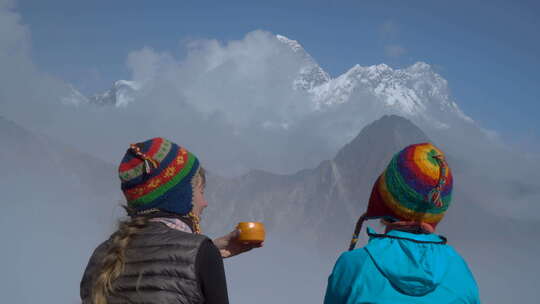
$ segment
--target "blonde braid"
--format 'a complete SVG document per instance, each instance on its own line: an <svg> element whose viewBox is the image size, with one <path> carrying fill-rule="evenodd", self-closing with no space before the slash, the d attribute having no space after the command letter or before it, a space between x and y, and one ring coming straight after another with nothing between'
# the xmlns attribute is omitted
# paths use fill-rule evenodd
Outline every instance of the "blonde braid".
<svg viewBox="0 0 540 304"><path fill-rule="evenodd" d="M206 185L206 173L203 167L201 165L197 170L191 182L193 191L194 193L196 186L200 186L204 189ZM194 214L192 210L186 215L192 222L194 231L192 231L196 234L201 234L202 232L200 224L200 217ZM193 196L192 198L192 203L193 201Z"/></svg>
<svg viewBox="0 0 540 304"><path fill-rule="evenodd" d="M197 234L201 234L202 232L200 224L200 217L196 215L192 212L191 212L186 216L189 217L191 220L193 225L193 229L194 229L193 233Z"/></svg>
<svg viewBox="0 0 540 304"><path fill-rule="evenodd" d="M130 220L119 222L119 230L113 234L110 246L107 253L102 261L102 267L98 274L93 287L91 296L92 300L92 304L107 304L107 296L114 292L112 284L114 280L120 276L124 269L125 261L125 252L128 245L132 238L132 236L147 226L149 220L145 217L135 217Z"/></svg>

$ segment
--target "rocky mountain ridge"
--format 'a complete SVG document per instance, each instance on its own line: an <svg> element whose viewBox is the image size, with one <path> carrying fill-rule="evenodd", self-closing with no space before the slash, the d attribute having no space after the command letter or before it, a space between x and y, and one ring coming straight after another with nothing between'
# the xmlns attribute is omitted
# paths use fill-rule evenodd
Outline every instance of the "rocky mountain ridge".
<svg viewBox="0 0 540 304"><path fill-rule="evenodd" d="M474 123L472 119L464 114L450 94L447 81L435 71L433 67L424 62L418 62L404 69L394 69L385 64L364 67L357 64L341 75L334 78L329 75L303 47L298 41L290 39L282 35L275 35L275 39L300 58L301 63L296 75L291 75L292 81L291 85L294 90L305 93L311 101L313 112L332 113L338 111L343 104L359 104L364 111L355 113L365 119L369 117L380 117L379 113L400 115L412 120L416 123L426 123L434 128L441 129L449 128L459 123ZM125 107L135 100L139 91L144 88L144 84L135 81L119 80L114 83L111 89L88 98L82 98L80 92L74 92L68 100L75 104L83 102L101 106Z"/></svg>

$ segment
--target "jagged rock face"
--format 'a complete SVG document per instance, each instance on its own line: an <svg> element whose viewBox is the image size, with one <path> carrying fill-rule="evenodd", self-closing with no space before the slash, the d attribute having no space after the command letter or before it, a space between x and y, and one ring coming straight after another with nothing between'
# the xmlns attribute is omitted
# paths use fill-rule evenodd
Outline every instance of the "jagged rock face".
<svg viewBox="0 0 540 304"><path fill-rule="evenodd" d="M312 89L330 81L331 77L321 68L311 55L307 53L297 40L293 40L281 35L276 35L276 38L282 43L289 47L291 50L302 58L303 63L297 76L293 82L293 88L300 90L311 91Z"/></svg>
<svg viewBox="0 0 540 304"><path fill-rule="evenodd" d="M405 119L395 116L386 116L367 127L351 142L341 150L334 159L325 161L315 168L301 171L291 175L278 175L261 171L252 171L248 174L234 179L227 179L211 175L208 181L207 198L211 204L207 212L206 227L212 234L234 227L224 227L222 223L233 223L249 220L262 220L272 233L286 235L296 230L296 237L307 244L324 243L320 250L335 250L336 246L345 246L357 218L365 209L373 181L382 171L394 153L408 145L429 140L422 131Z"/></svg>

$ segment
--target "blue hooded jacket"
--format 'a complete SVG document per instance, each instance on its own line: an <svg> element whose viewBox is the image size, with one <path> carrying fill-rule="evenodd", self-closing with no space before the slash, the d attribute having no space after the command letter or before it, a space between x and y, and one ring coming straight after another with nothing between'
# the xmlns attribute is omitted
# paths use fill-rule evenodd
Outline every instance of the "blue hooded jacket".
<svg viewBox="0 0 540 304"><path fill-rule="evenodd" d="M477 285L466 263L452 247L445 244L444 239L434 234L417 234L393 230L384 235L377 235L372 229L368 228L369 242L365 247L343 253L337 261L329 278L324 304L397 303L435 303L439 304L454 303L468 303L473 304L480 303L478 293Z"/></svg>

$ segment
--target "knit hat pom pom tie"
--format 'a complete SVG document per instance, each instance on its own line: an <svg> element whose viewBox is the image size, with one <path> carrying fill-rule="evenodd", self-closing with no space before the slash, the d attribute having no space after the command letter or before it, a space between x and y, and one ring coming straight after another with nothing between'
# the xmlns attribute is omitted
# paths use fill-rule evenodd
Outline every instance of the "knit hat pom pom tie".
<svg viewBox="0 0 540 304"><path fill-rule="evenodd" d="M150 175L151 169L159 168L159 165L157 161L143 153L142 152L140 148L135 144L131 144L130 147L131 151L139 158L144 161L145 172Z"/></svg>

